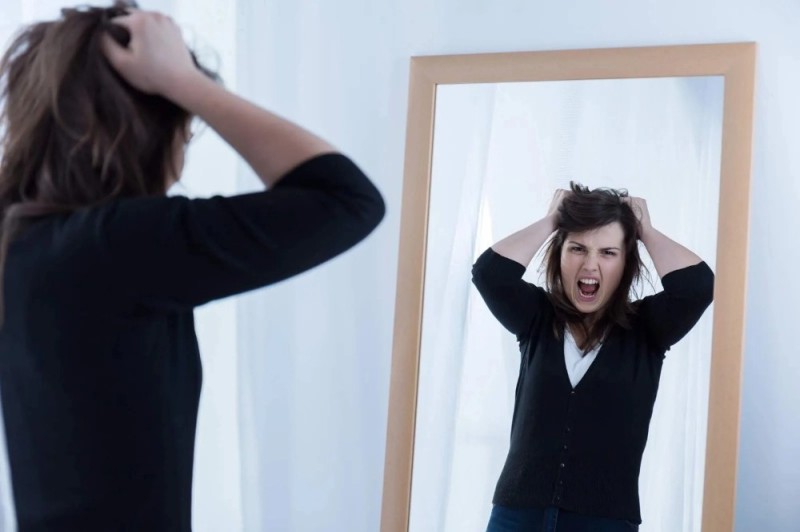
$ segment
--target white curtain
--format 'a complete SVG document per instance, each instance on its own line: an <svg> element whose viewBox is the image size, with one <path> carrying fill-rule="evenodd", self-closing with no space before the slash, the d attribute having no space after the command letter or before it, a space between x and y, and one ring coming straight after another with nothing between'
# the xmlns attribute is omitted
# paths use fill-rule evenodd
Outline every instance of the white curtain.
<svg viewBox="0 0 800 532"><path fill-rule="evenodd" d="M700 254L714 269L721 125L722 81L717 78L552 82L438 87L437 96L430 231L428 242L421 363L411 507L411 532L484 530L491 508L491 497L507 451L519 357L516 341L493 318L470 283L470 266L477 256L494 242L544 215L554 190L576 180L592 187L628 188L631 194L647 198L654 226ZM712 309L690 335L667 354L640 480L643 519L642 532L700 531ZM526 272L526 279L542 285L541 254ZM652 284L638 287L641 297L662 287L650 262Z"/></svg>

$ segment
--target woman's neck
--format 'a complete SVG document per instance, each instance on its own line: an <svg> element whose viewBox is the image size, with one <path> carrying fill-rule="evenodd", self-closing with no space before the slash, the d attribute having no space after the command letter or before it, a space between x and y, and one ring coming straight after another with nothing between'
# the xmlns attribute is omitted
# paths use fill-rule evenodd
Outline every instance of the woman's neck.
<svg viewBox="0 0 800 532"><path fill-rule="evenodd" d="M583 346L589 333L597 322L599 318L598 313L592 313L585 316L582 323L582 327L571 324L568 324L567 326L576 343L579 347Z"/></svg>

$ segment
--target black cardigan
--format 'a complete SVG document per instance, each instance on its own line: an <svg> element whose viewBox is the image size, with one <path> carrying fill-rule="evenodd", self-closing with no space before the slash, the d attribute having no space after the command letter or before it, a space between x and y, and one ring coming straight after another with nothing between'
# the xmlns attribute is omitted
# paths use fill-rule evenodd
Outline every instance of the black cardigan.
<svg viewBox="0 0 800 532"><path fill-rule="evenodd" d="M191 527L191 501L194 440L201 385L201 367L192 309L205 303L274 283L320 264L356 244L378 224L385 210L380 194L364 174L344 155L326 154L300 164L268 191L214 198L157 197L124 199L37 222L11 244L4 278L6 321L0 335L0 388L19 531L188 531Z"/></svg>
<svg viewBox="0 0 800 532"><path fill-rule="evenodd" d="M556 506L582 514L641 522L638 492L638 477L665 352L691 329L712 301L714 276L709 267L703 263L669 273L662 280L664 291L640 300L629 330L613 326L593 363L574 390L569 380L564 360L563 343L553 332L554 310L545 290L522 280L525 267L498 254L490 248L480 256L473 268L473 281L492 313L511 332L517 335L522 355L511 431L510 449L493 498L494 504L515 508Z"/></svg>

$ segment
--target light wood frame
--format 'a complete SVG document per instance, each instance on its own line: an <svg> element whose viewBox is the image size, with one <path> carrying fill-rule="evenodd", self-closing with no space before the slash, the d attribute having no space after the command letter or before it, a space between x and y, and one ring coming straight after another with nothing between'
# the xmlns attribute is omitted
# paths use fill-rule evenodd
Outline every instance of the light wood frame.
<svg viewBox="0 0 800 532"><path fill-rule="evenodd" d="M724 75L724 97L716 275L702 527L703 532L733 532L734 526L735 496L739 434L741 371L744 345L744 330L756 43L719 44L412 57L410 68L409 99L396 304L381 525L381 532L408 532L420 348L421 341L423 297L436 90L439 84L449 84Z"/></svg>

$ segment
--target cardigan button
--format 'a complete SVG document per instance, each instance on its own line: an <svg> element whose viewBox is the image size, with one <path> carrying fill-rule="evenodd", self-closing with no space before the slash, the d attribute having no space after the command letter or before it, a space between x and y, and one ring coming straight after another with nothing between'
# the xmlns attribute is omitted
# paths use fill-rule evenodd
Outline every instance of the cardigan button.
<svg viewBox="0 0 800 532"><path fill-rule="evenodd" d="M565 467L565 463L562 462L560 465L561 468L564 468Z"/></svg>

